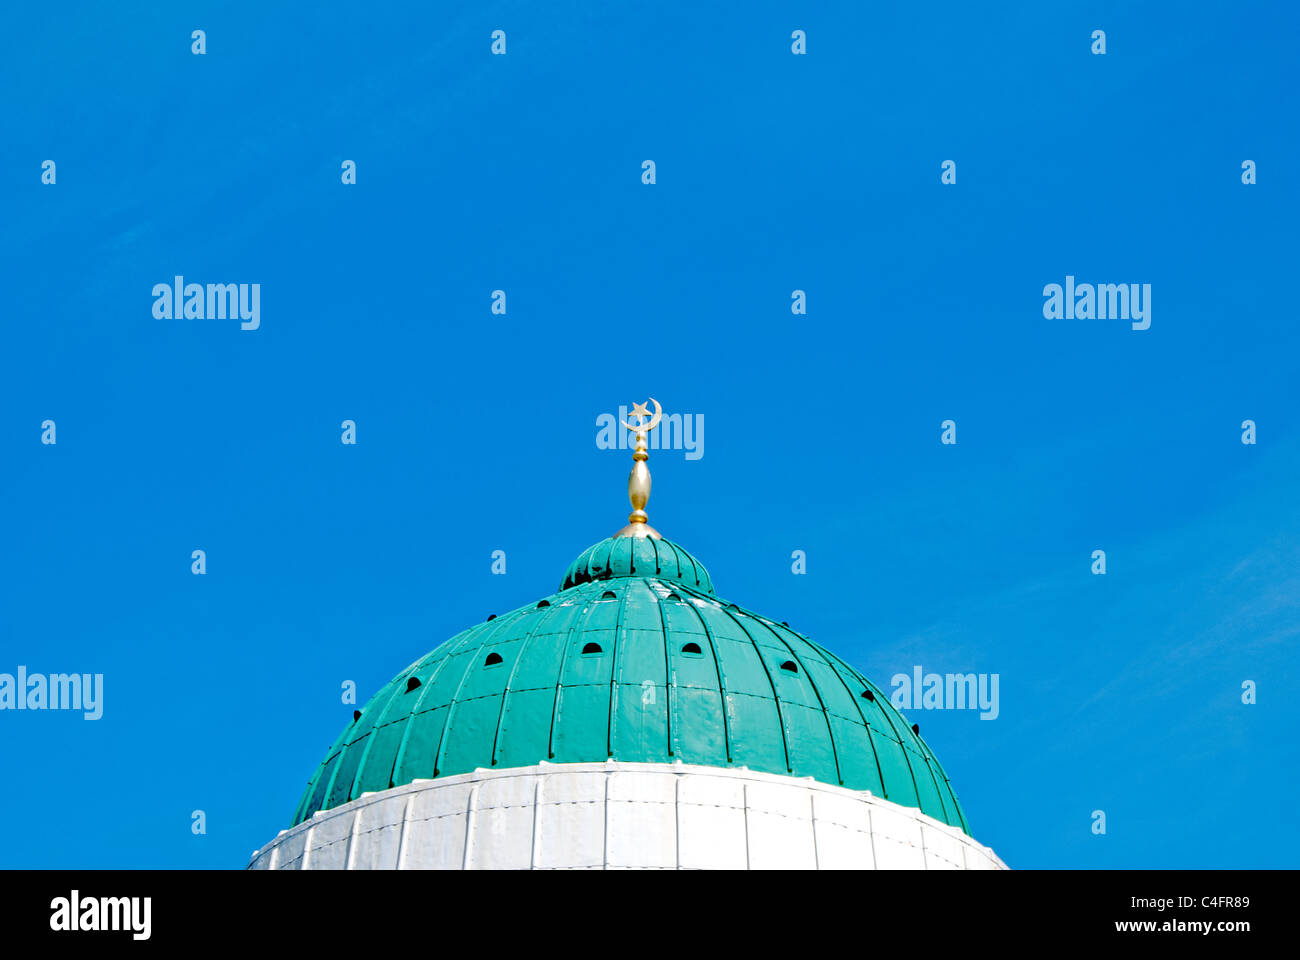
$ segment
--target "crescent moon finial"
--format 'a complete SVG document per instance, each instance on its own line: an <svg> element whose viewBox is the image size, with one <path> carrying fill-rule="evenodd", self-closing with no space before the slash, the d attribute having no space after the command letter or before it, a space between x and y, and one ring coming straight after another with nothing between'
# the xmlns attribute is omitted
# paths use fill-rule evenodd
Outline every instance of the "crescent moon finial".
<svg viewBox="0 0 1300 960"><path fill-rule="evenodd" d="M662 408L658 401L652 397L648 399L648 403L654 405L654 413L650 414L646 404L633 404L632 416L637 416L641 422L636 425L630 424L625 421L620 421L628 430L638 434L647 433L658 425L661 419Z"/></svg>
<svg viewBox="0 0 1300 960"><path fill-rule="evenodd" d="M651 488L650 473L646 464L648 457L647 434L661 422L662 407L652 396L647 402L655 407L652 415L646 403L634 403L631 416L637 419L636 425L621 419L622 425L635 434L634 464L628 480L628 496L633 509L628 518L628 525L616 533L614 537L627 536L661 539L661 535L648 524L648 517L644 509L648 501Z"/></svg>

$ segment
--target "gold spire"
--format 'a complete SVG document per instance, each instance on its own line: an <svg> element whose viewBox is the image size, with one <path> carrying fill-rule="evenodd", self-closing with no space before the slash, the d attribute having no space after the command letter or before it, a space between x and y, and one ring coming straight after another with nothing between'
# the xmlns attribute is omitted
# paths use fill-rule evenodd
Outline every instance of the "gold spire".
<svg viewBox="0 0 1300 960"><path fill-rule="evenodd" d="M653 398L649 398L648 403L653 405L655 409L652 415L645 403L633 404L632 416L639 419L636 425L622 421L623 426L635 434L634 465L628 479L628 496L633 509L628 518L628 525L616 532L613 537L629 536L634 537L661 539L659 532L649 525L645 508L651 492L651 477L646 463L648 456L647 433L659 424L662 411L660 404Z"/></svg>

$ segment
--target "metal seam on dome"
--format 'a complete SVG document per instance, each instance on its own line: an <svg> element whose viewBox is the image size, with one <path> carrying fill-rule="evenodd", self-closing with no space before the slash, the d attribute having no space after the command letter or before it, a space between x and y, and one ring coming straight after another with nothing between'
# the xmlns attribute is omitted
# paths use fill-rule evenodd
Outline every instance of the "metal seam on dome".
<svg viewBox="0 0 1300 960"><path fill-rule="evenodd" d="M579 556L571 568L569 578L571 582L569 586L576 587L581 582L591 579L594 575L592 571L592 561L597 544L593 544L584 550ZM580 577L585 578L584 581L579 581Z"/></svg>
<svg viewBox="0 0 1300 960"><path fill-rule="evenodd" d="M718 676L723 720L724 741L728 762L734 762L729 719L729 706L725 678L713 634L698 607L693 604L684 604L694 612L709 642L716 672ZM667 651L667 637L665 633L665 646ZM674 679L676 671L674 666L673 671ZM689 592L691 588L684 588ZM778 704L778 718L780 713Z"/></svg>
<svg viewBox="0 0 1300 960"><path fill-rule="evenodd" d="M820 649L846 672L856 680L873 689L873 694L875 698L872 702L876 703L889 726L889 731L899 742L901 747L901 738L898 737L897 730L893 723L886 706L887 698L883 697L883 692L858 671L851 667L837 655L826 648L818 645ZM867 720L855 696L854 702L863 718L865 724L870 728L872 724ZM882 789L886 792L886 800L888 792L882 769L881 774ZM842 675L838 669L836 674ZM915 783L913 777L913 785L915 791Z"/></svg>
<svg viewBox="0 0 1300 960"><path fill-rule="evenodd" d="M434 752L433 776L438 777L443 751L443 747L447 739L447 732L456 713L461 691L466 681L473 671L472 665L464 669L455 691L450 700L446 718L445 718L437 747ZM527 613L529 608L520 608L510 620L506 622L503 617L496 620L497 626L490 631L485 631L485 635L476 648L479 653L488 642L508 626L513 626Z"/></svg>
<svg viewBox="0 0 1300 960"><path fill-rule="evenodd" d="M951 818L946 817L944 821L952 825L958 825L969 834L964 815L952 784L937 757L925 741L917 737L923 749L923 753L938 786L941 782L942 786L939 790L940 798L946 813L948 805L944 800L945 791L951 803L958 820L958 824L953 824Z"/></svg>
<svg viewBox="0 0 1300 960"><path fill-rule="evenodd" d="M616 720L616 689L619 665L620 633L623 627L627 599L631 589L632 584L625 584L619 602L619 607L616 617L611 654L611 659L609 701L609 713L607 725L607 757L614 757L614 732Z"/></svg>
<svg viewBox="0 0 1300 960"><path fill-rule="evenodd" d="M682 582L686 582L685 559L691 559L689 553L674 543L671 543L677 568L676 573L676 578ZM695 581L695 585L698 586L699 582L698 574L694 573L694 565L693 561L691 567L693 577Z"/></svg>
<svg viewBox="0 0 1300 960"><path fill-rule="evenodd" d="M890 730L893 734L903 752L903 758L911 779L914 793L917 799L917 809L921 809L921 796L916 780L916 775L905 746L905 739L898 731L890 712L893 708L887 699L877 698L877 702L881 712L890 726ZM829 655L833 657L853 673L858 673L829 651L828 650ZM887 789L882 778L882 789Z"/></svg>
<svg viewBox="0 0 1300 960"><path fill-rule="evenodd" d="M731 713L731 703L727 699L727 676L724 671L722 657L718 657L718 644L714 643L714 634L697 606L693 604L684 604L690 607L698 620L708 642L708 652L714 654L714 668L718 674L718 692L723 701L723 743L727 749L727 763L732 764L737 761L732 749L731 722L728 718ZM776 705L776 716L781 724L781 743L785 744L785 722L781 720L781 705ZM693 591L688 587L681 587L688 593ZM673 667L673 676L676 676L676 667ZM666 635L663 640L666 645L668 640ZM790 757L787 752L787 762Z"/></svg>
<svg viewBox="0 0 1300 960"><path fill-rule="evenodd" d="M944 798L945 788L936 775L931 763L930 751L917 732L915 737L920 750L921 761L926 765L926 771L934 785L943 817L943 821L950 824L948 805Z"/></svg>
<svg viewBox="0 0 1300 960"><path fill-rule="evenodd" d="M483 624L477 624L474 626L462 631L447 642L447 656L453 655L466 646L470 639L477 636L478 628ZM491 619L496 619L494 614ZM486 620L482 623L490 622Z"/></svg>
<svg viewBox="0 0 1300 960"><path fill-rule="evenodd" d="M682 568L681 551L673 541L665 541L671 553L671 558L674 566L670 575L673 580L682 581Z"/></svg>
<svg viewBox="0 0 1300 960"><path fill-rule="evenodd" d="M547 749L548 760L554 758L555 737L557 722L561 701L565 668L568 660L569 648L574 645L573 635L586 633L586 625L590 620L592 614L597 607L598 601L587 599L584 603L582 614L583 630L571 629L564 642L561 660L555 686L555 693L553 701Z"/></svg>
<svg viewBox="0 0 1300 960"><path fill-rule="evenodd" d="M594 578L593 564L596 549L600 544L593 544L583 552L575 563L572 572L572 582L571 586L575 587Z"/></svg>
<svg viewBox="0 0 1300 960"><path fill-rule="evenodd" d="M346 743L340 750L321 797L322 806L317 809L330 809L329 800L332 793L339 772L343 765L343 759L347 749Z"/></svg>
<svg viewBox="0 0 1300 960"><path fill-rule="evenodd" d="M498 715L494 736L490 761L490 765L495 766L497 761L497 750L502 726L512 685L521 664L527 651L530 641L534 638L553 612L557 612L562 608L555 606L549 606L545 608L546 612L537 616L537 622L525 635L519 651L516 655L502 693L502 700Z"/></svg>
<svg viewBox="0 0 1300 960"><path fill-rule="evenodd" d="M918 736L914 737L922 747L921 755L927 764L927 771L935 785L936 791L940 804L940 809L943 814L943 822L950 825L959 825L969 836L969 831L965 822L964 815L958 814L959 824L953 824L948 814L947 805L943 798L943 790L934 776L934 772L929 765L929 760L933 758L932 752ZM923 806L916 773L902 737L898 735L898 732L888 711L882 704L881 712L889 723L891 729L903 750L904 760L907 765L917 799L916 809L920 810L924 813L928 813ZM822 650L830 657L834 659L858 679L870 686L874 686L870 681L847 665L834 654L818 645L818 649ZM871 726L862 713L860 705L857 701L857 697L849 691L854 703L860 714L868 731L869 741L871 738ZM881 779L882 789L885 793L885 799L888 799L888 792L879 759L878 753L876 759L877 768ZM955 794L949 789L950 796L956 805ZM842 674L836 669L837 676L844 682ZM872 740L873 754L875 751L874 744Z"/></svg>
<svg viewBox="0 0 1300 960"><path fill-rule="evenodd" d="M922 743L922 749L920 754L922 763L925 765L925 772L933 785L940 804L940 810L944 815L944 823L948 822L947 810L942 797L942 790L934 775L934 771L930 765L927 756L927 752ZM920 808L920 796L918 791L918 808ZM920 744L919 734L914 734L917 740ZM917 775L914 769L913 775L915 780ZM906 756L907 751L905 746L904 752Z"/></svg>
<svg viewBox="0 0 1300 960"><path fill-rule="evenodd" d="M667 733L668 756L675 756L675 744L673 738L673 695L676 687L673 681L675 668L672 664L668 632L662 599L658 599L656 605L658 610L665 657L665 710Z"/></svg>
<svg viewBox="0 0 1300 960"><path fill-rule="evenodd" d="M952 815L949 811L949 803L951 796L945 801L945 793L947 793L947 784L937 777L927 750L923 755L923 759L931 776L934 781L942 812L944 822L950 825Z"/></svg>
<svg viewBox="0 0 1300 960"><path fill-rule="evenodd" d="M828 666L843 686L860 717L867 736L868 745L871 751L882 793L884 799L888 799L884 776L878 752L875 746L870 723L867 719L858 701L859 695L852 690L841 672L834 664L828 662ZM794 631L790 631L832 659L838 661L837 657L829 651Z"/></svg>
<svg viewBox="0 0 1300 960"><path fill-rule="evenodd" d="M903 757L911 777L915 794L917 798L917 808L921 809L922 801L916 772L907 748L907 739L903 734L899 734L891 716L882 703L882 710L894 731L903 753ZM906 724L906 719L900 713L898 718L904 721L904 728L909 734L913 733ZM889 708L893 709L891 703Z"/></svg>
<svg viewBox="0 0 1300 960"><path fill-rule="evenodd" d="M773 629L772 625L763 618L752 614L745 614L750 618L762 624L790 653L794 658L803 676L807 677L820 706L827 728L828 738L831 744L833 760L835 764L837 780L840 786L844 784L843 772L838 759L838 751L829 711L811 672L807 670L801 657L796 653L791 645Z"/></svg>
<svg viewBox="0 0 1300 960"><path fill-rule="evenodd" d="M736 617L724 606L718 603L718 608L724 612L743 632L753 648L772 690L773 700L777 711L787 772L792 773L793 769L791 762L785 715L781 707L781 701L766 661L752 635ZM688 592L696 592L687 587Z"/></svg>
<svg viewBox="0 0 1300 960"><path fill-rule="evenodd" d="M292 823L295 825L302 822L308 814L306 807L310 806L315 787L319 780L320 775L333 750L332 745L324 761L320 764L309 779L306 789L296 809Z"/></svg>
<svg viewBox="0 0 1300 960"><path fill-rule="evenodd" d="M690 562L696 586L699 587L702 583L700 573L702 567L697 562L694 556L688 552L683 550L687 558ZM710 582L710 593L711 591L711 580Z"/></svg>
<svg viewBox="0 0 1300 960"><path fill-rule="evenodd" d="M321 794L321 805L328 802L329 787L332 782L335 768L329 766L331 757L327 756L313 782L311 791L306 800L306 806L311 808L316 788L319 784L320 774L327 772L330 775ZM304 809L304 820L318 810L324 808L317 804L310 812ZM333 754L335 764L337 765L337 758L344 748L340 747L339 754Z"/></svg>
<svg viewBox="0 0 1300 960"><path fill-rule="evenodd" d="M329 805L329 798L333 793L336 786L338 777L345 765L344 761L356 740L355 738L351 739L346 739L347 732L356 733L350 727L345 733L345 741L338 754L338 758L322 796L322 801ZM351 791L355 783L355 774L353 784L349 784L349 792L343 803L351 799ZM368 739L375 728L372 722L369 730L366 735ZM368 706L374 702L374 696L366 705ZM391 680L381 691L391 685ZM357 769L360 770L361 765L359 760ZM372 715L368 713L366 714L367 720ZM327 809L331 807L324 807L321 809Z"/></svg>
<svg viewBox="0 0 1300 960"><path fill-rule="evenodd" d="M396 699L405 693L396 682L397 678L389 682L389 687L392 691L375 720L366 736L367 743L363 750L354 775L347 797L348 802L358 796L357 790L362 776L366 768L366 762L370 752L377 738L376 734L380 727L380 722L387 714L388 710Z"/></svg>
<svg viewBox="0 0 1300 960"><path fill-rule="evenodd" d="M970 832L961 804L954 787L943 766L933 751L929 751L929 755L938 769L943 778L957 813L962 828L969 836Z"/></svg>
<svg viewBox="0 0 1300 960"><path fill-rule="evenodd" d="M322 805L315 809L330 809L328 801L335 785L345 757L353 742L348 739L350 733L354 732L349 725L334 742L322 762L309 780L303 796L295 811L293 823L301 823L316 810L307 810L311 805L311 800L323 772L331 759L336 757L335 765L330 770L330 777L321 796ZM413 665L395 675L381 690L395 683L397 679L409 672L416 670L439 650L470 631L466 630L436 648ZM391 695L380 714L381 719L392 701ZM357 768L358 774L364 768L364 755ZM354 775L354 781L349 790L349 800L357 782ZM376 721L367 737L379 728ZM370 744L366 748L367 752Z"/></svg>
<svg viewBox="0 0 1300 960"><path fill-rule="evenodd" d="M423 660L421 664L433 659L439 652L445 648L447 653L450 654L472 634L478 625L477 625L462 630L434 648Z"/></svg>
<svg viewBox="0 0 1300 960"><path fill-rule="evenodd" d="M612 575L614 570L615 556L615 551L617 547L617 538L606 540L607 546L604 564L604 575Z"/></svg>
<svg viewBox="0 0 1300 960"><path fill-rule="evenodd" d="M424 666L445 646L460 639L469 630L465 630L439 645L393 676L389 683L396 682L399 678L415 674Z"/></svg>
<svg viewBox="0 0 1300 960"><path fill-rule="evenodd" d="M336 756L335 747L341 753L347 733L347 727L332 743L326 753L325 757L309 779L305 792L295 812L294 825L301 822L311 813L307 809L311 804L311 800L320 777L331 757Z"/></svg>
<svg viewBox="0 0 1300 960"><path fill-rule="evenodd" d="M786 761L786 769L788 773L793 773L793 766L791 757L785 712L781 706L781 699L777 690L776 684L766 661L753 636L740 620L733 614L732 610L720 604L719 609L739 627L749 640L762 667L772 689L773 700L777 709L779 724L782 736L783 749Z"/></svg>
<svg viewBox="0 0 1300 960"><path fill-rule="evenodd" d="M321 774L326 770L332 758L337 758L335 765L329 769L330 777L322 794L322 801L326 802L337 772L338 765L347 746L347 738L352 725L348 725L330 746L324 759L310 778L305 792L296 810L294 823L300 823L314 812L308 810L316 787L319 783Z"/></svg>
<svg viewBox="0 0 1300 960"><path fill-rule="evenodd" d="M658 539L646 538L651 545L655 555L655 571L653 575L646 574L656 578L665 577L672 578L672 574L668 572L666 566L672 559L672 542L665 538Z"/></svg>
<svg viewBox="0 0 1300 960"><path fill-rule="evenodd" d="M682 552L690 563L691 571L696 586L704 589L700 575L701 565L697 563L693 555L683 549Z"/></svg>
<svg viewBox="0 0 1300 960"><path fill-rule="evenodd" d="M416 718L421 712L424 700L434 690L437 681L443 671L452 660L454 648L449 648L424 683L412 709L407 716L406 726L404 730L389 773L389 784L395 784L397 773L405 759L405 755ZM467 636L472 631L464 631Z"/></svg>

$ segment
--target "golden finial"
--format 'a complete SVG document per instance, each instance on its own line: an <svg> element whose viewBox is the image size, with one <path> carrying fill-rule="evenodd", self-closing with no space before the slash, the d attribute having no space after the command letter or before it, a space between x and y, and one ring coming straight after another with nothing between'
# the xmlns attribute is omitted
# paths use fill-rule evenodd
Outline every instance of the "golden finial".
<svg viewBox="0 0 1300 960"><path fill-rule="evenodd" d="M645 403L634 403L631 415L639 419L636 425L622 421L623 426L635 434L634 465L628 479L628 496L633 509L628 518L629 524L615 533L615 537L625 536L661 539L661 534L648 524L645 509L651 490L651 477L646 463L648 456L647 433L659 424L662 411L660 404L652 397L648 401L655 409L652 415Z"/></svg>

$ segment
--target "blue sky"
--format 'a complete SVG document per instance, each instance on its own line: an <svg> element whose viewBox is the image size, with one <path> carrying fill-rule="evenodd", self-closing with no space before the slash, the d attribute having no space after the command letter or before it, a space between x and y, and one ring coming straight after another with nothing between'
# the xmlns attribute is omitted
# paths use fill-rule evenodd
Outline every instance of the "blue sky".
<svg viewBox="0 0 1300 960"><path fill-rule="evenodd" d="M0 671L103 673L105 715L0 711L0 867L237 867L289 821L306 780L354 708L339 701L340 682L354 680L363 701L398 670L464 627L552 592L571 558L624 523L628 452L596 449L596 416L650 396L705 421L704 456L654 452L651 523L708 563L720 594L796 627L881 683L911 669L999 674L1000 714L908 710L951 775L975 834L1014 867L1295 867L1300 567L1295 304L1297 12L1267 4L1191 4L1159 12L1112 3L969 5L699 4L314 4L293 13L253 3L7 9L0 35L5 316L0 364ZM1042 287L1066 278L1152 285L1151 329L1116 320L1044 320ZM217 319L155 319L151 289L178 274L198 283L261 283L261 329ZM507 31L507 56L488 54L493 29ZM339 443L341 420L356 420L357 446ZM791 315L792 290L807 290L808 315ZM790 54L793 29L807 31L808 55ZM191 575L191 550L207 551L207 575ZM1107 551L1107 575L1090 574L1092 550ZM489 312L492 290L507 291L507 315ZM191 30L206 30L207 54L191 54ZM1107 54L1090 54L1092 30L1106 30ZM1258 443L1240 443L1242 420L1257 422ZM40 443L43 420L57 422L57 445ZM506 576L489 572L494 549L508 555ZM807 575L791 574L793 550L807 552ZM340 183L342 161L357 163L357 184ZM958 183L940 184L940 163L952 159ZM1245 159L1257 162L1258 184L1240 182ZM959 443L938 442L950 417Z"/></svg>

